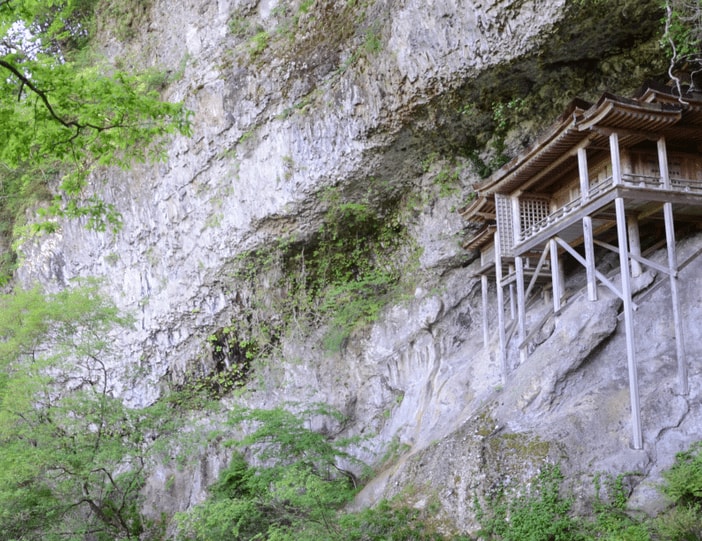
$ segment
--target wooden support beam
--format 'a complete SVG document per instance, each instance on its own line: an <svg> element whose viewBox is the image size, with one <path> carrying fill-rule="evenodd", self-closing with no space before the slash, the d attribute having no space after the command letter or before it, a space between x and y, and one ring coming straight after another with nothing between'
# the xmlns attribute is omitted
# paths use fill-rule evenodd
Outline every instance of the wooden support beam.
<svg viewBox="0 0 702 541"><path fill-rule="evenodd" d="M624 309L624 315L629 379L632 431L632 448L639 450L643 448L643 439L642 435L637 368L635 350L635 344L631 282L629 271L629 264L625 206L623 198L616 198L615 202L620 261L620 268ZM609 141L617 134L613 133Z"/></svg>
<svg viewBox="0 0 702 541"><path fill-rule="evenodd" d="M559 237L554 237L555 241L569 253L578 262L585 267L587 266L587 261L565 241ZM618 297L623 300L624 298L623 293L619 290L616 287L606 276L599 271L596 271L596 277ZM635 303L631 303L635 311L638 308Z"/></svg>
<svg viewBox="0 0 702 541"><path fill-rule="evenodd" d="M618 134L616 132L612 132L609 136L610 148L610 153L612 168L612 172L613 184L616 186L622 184L622 173Z"/></svg>
<svg viewBox="0 0 702 541"><path fill-rule="evenodd" d="M702 248L697 250L677 266L677 274L680 274L683 270L686 267L693 261L702 254ZM659 281L655 283L643 293L639 297L642 301L647 299L651 297L665 282L663 281ZM666 245L666 239L663 239L662 243L659 247Z"/></svg>
<svg viewBox="0 0 702 541"><path fill-rule="evenodd" d="M523 258L518 256L515 258L517 281L516 279L517 289L517 301L518 339L520 343L523 342L526 335L526 305L524 281L524 277ZM520 355L520 363L526 361L526 351L522 349L519 351Z"/></svg>
<svg viewBox="0 0 702 541"><path fill-rule="evenodd" d="M589 179L587 157L587 151L585 147L580 147L577 152L581 198L584 204L589 198Z"/></svg>
<svg viewBox="0 0 702 541"><path fill-rule="evenodd" d="M672 186L669 171L667 155L667 145L664 137L660 137L657 141L658 165L662 184L665 189L671 189Z"/></svg>
<svg viewBox="0 0 702 541"><path fill-rule="evenodd" d="M680 307L677 277L677 260L673 210L671 201L663 204L668 262L670 281L671 299L675 331L678 384L680 394L685 395L689 394L688 371L684 339L683 325ZM660 137L657 142L658 157L662 183L666 188L670 188L671 184L668 166L667 151L667 145L664 137Z"/></svg>
<svg viewBox="0 0 702 541"><path fill-rule="evenodd" d="M547 312L518 346L520 350L525 349L528 344L537 334L543 327L548 320L553 314L552 310Z"/></svg>
<svg viewBox="0 0 702 541"><path fill-rule="evenodd" d="M558 253L556 241L553 239L549 239L549 249L551 261L552 288L554 313L559 314L561 307L561 300L563 293Z"/></svg>
<svg viewBox="0 0 702 541"><path fill-rule="evenodd" d="M657 134L649 131L628 129L617 128L616 132L613 131L613 128L609 128L601 126L592 126L591 130L602 135L609 136L613 134L620 134L623 136L637 137L651 141L656 140Z"/></svg>
<svg viewBox="0 0 702 541"><path fill-rule="evenodd" d="M488 307L488 279L487 275L483 274L481 276L482 309L483 339L484 347L487 347L489 342L489 330Z"/></svg>
<svg viewBox="0 0 702 541"><path fill-rule="evenodd" d="M649 259L629 253L629 258L636 261L641 264L642 264L667 275L670 275L670 268L659 264ZM597 240L593 240L594 244L600 246L618 254L619 254L619 248L605 242ZM677 271L675 271L675 275L677 276Z"/></svg>
<svg viewBox="0 0 702 541"><path fill-rule="evenodd" d="M631 273L632 277L639 277L642 273L642 269L640 263L639 263L641 255L641 247L638 218L634 215L629 215L627 218L627 224Z"/></svg>
<svg viewBox="0 0 702 541"><path fill-rule="evenodd" d="M585 264L587 280L588 301L597 301L597 295L596 271L595 260L592 217L586 215L583 219L583 236L585 251Z"/></svg>
<svg viewBox="0 0 702 541"><path fill-rule="evenodd" d="M502 282L502 260L499 241L499 229L495 234L494 240L496 248L495 253L495 266L497 290L497 307L498 329L499 343L500 349L499 354L499 358L502 371L502 382L506 383L508 373L507 356L507 346L505 330L504 303L504 292Z"/></svg>
<svg viewBox="0 0 702 541"><path fill-rule="evenodd" d="M540 274L543 265L549 252L549 245L547 244L540 257L527 289L524 297L528 299L535 284Z"/></svg>
<svg viewBox="0 0 702 541"><path fill-rule="evenodd" d="M689 394L688 371L684 341L683 323L680 308L679 296L677 278L677 262L673 211L671 203L665 203L664 208L668 263L670 270L670 279L671 299L675 332L678 381L679 394L685 395Z"/></svg>
<svg viewBox="0 0 702 541"><path fill-rule="evenodd" d="M701 248L697 250L685 260L685 261L678 265L678 272L682 271L685 267L686 267L694 260L701 255L702 255L702 248Z"/></svg>

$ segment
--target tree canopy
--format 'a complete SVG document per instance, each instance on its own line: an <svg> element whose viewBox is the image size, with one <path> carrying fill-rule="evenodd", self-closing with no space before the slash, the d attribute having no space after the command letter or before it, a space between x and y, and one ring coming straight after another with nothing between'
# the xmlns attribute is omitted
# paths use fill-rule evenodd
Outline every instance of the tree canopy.
<svg viewBox="0 0 702 541"><path fill-rule="evenodd" d="M135 539L147 527L139 510L140 489L147 459L158 438L144 436L157 429L160 436L167 432L170 420L158 407L138 410L126 408L113 394L114 377L109 362L115 356L109 334L113 328L128 325L130 320L120 315L114 306L100 297L94 283L48 296L35 289L0 296L0 530L2 539L32 540L75 539Z"/></svg>
<svg viewBox="0 0 702 541"><path fill-rule="evenodd" d="M128 167L136 161L161 158L162 148L157 144L172 133L189 134L189 116L183 105L162 100L158 91L165 78L154 76L154 70L137 73L129 73L116 67L115 63L100 55L93 43L95 12L102 0L0 0L0 173L0 234L9 237L12 220L33 201L33 196L40 192L52 201L43 213L73 217L87 216L90 226L99 229L120 227L119 213L94 193L87 195L86 189L90 175L98 168L108 166Z"/></svg>

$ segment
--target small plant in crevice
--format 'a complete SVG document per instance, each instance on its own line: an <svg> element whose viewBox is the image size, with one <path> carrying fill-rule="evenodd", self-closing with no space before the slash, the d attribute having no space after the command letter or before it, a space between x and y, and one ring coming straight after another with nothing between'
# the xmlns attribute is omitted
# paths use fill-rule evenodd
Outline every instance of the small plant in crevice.
<svg viewBox="0 0 702 541"><path fill-rule="evenodd" d="M251 58L253 59L261 55L268 46L270 41L270 34L265 30L261 30L250 38L249 43L248 51Z"/></svg>
<svg viewBox="0 0 702 541"><path fill-rule="evenodd" d="M172 396L168 398L173 407L191 409L201 409L213 406L211 402L240 389L244 389L249 381L251 375L253 362L261 353L261 349L254 338L241 338L239 327L231 326L220 329L206 337L206 356L211 357L203 361L199 373L191 373L186 375L184 383L174 385Z"/></svg>
<svg viewBox="0 0 702 541"><path fill-rule="evenodd" d="M220 396L229 392L234 389L245 385L248 377L252 362L258 353L257 344L252 340L238 338L234 328L228 327L208 336L207 340L211 350L214 367L213 374L208 377L212 393Z"/></svg>

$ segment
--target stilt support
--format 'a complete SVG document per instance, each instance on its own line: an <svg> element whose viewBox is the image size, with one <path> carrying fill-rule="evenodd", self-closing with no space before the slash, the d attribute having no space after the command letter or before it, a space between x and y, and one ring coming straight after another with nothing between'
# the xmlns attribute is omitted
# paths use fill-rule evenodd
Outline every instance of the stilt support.
<svg viewBox="0 0 702 541"><path fill-rule="evenodd" d="M636 216L631 215L627 217L627 223L630 258L631 272L631 277L639 277L642 273L642 268L639 260L641 257L641 247L638 220Z"/></svg>
<svg viewBox="0 0 702 541"><path fill-rule="evenodd" d="M671 297L673 315L675 331L678 383L679 393L686 396L689 391L687 359L684 344L684 337L678 290L677 273L678 269L672 203L666 202L663 207L665 227ZM665 138L661 137L657 142L658 158L662 185L668 190L671 186L667 156L667 147Z"/></svg>
<svg viewBox="0 0 702 541"><path fill-rule="evenodd" d="M555 239L551 239L549 242L549 249L551 261L552 283L553 303L554 313L559 314L561 307L561 300L563 292L560 268L557 245Z"/></svg>
<svg viewBox="0 0 702 541"><path fill-rule="evenodd" d="M500 356L500 362L502 370L502 379L505 384L508 375L507 354L506 347L507 345L505 327L504 300L504 291L502 283L502 260L499 247L499 232L495 232L495 262L497 294L497 310Z"/></svg>
<svg viewBox="0 0 702 541"><path fill-rule="evenodd" d="M592 219L589 215L583 218L583 226L586 268L588 299L590 301L597 301L597 294L596 271L593 237L593 232Z"/></svg>
<svg viewBox="0 0 702 541"><path fill-rule="evenodd" d="M633 308L627 237L627 229L624 200L616 197L615 203L619 249L625 327L630 394L632 433L632 448L637 449L643 449L643 441L641 423L637 366L635 352L635 342L633 318Z"/></svg>
<svg viewBox="0 0 702 541"><path fill-rule="evenodd" d="M524 271L523 258L519 256L515 257L517 293L517 309L518 331L518 339L520 344L523 343L526 335L526 309L525 292ZM522 348L519 351L520 359L520 363L526 361L526 349Z"/></svg>
<svg viewBox="0 0 702 541"><path fill-rule="evenodd" d="M483 324L483 337L484 347L487 347L489 342L489 330L488 307L488 279L487 275L482 274L481 277L482 308Z"/></svg>

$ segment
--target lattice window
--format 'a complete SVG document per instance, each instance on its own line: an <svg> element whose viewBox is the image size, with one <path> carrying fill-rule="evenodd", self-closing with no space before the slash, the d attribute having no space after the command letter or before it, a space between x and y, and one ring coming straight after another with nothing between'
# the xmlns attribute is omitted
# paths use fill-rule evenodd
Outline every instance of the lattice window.
<svg viewBox="0 0 702 541"><path fill-rule="evenodd" d="M499 194L495 194L496 219L499 236L500 252L501 256L509 256L513 255L514 238L512 214L512 204L509 196Z"/></svg>
<svg viewBox="0 0 702 541"><path fill-rule="evenodd" d="M522 236L528 235L532 226L548 217L549 213L549 200L542 197L522 197L520 200L520 223Z"/></svg>

